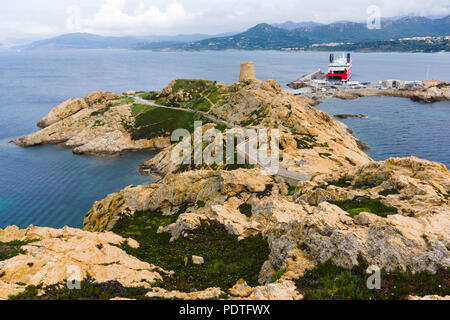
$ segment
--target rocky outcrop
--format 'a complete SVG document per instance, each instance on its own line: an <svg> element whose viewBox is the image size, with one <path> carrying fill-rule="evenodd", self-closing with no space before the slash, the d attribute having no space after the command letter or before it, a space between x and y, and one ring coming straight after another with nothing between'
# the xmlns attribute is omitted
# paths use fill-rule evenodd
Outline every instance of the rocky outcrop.
<svg viewBox="0 0 450 320"><path fill-rule="evenodd" d="M253 128L280 129L280 165L285 171L307 175L310 179L293 180L279 175L268 175L259 168L200 167L182 170L171 162L171 155L178 145L168 146L157 156L140 167L142 172L159 174L161 180L148 186L130 186L95 203L84 219L84 231L67 228L59 230L31 227L22 231L12 226L0 231L0 243L15 240L38 240L22 246L23 252L13 258L0 262L0 299L24 291L27 284L53 284L63 282L69 275L65 268L70 264L80 269L82 279L91 277L98 282L114 280L127 287L142 287L147 289L146 298L191 299L303 299L295 282L322 263L329 262L341 268L350 269L360 264L361 259L386 271L415 272L427 271L437 275L450 266L450 172L444 165L412 157L375 162L362 152L363 144L353 137L347 127L327 114L316 109L306 100L284 93L276 81L255 81L228 86L199 82L187 82L193 86L204 87L226 96L219 99L220 103L212 104L209 114L228 121ZM163 286L175 273L152 264L155 258L147 254L156 248L143 243L149 237L163 235L168 246L191 240L214 222L238 243L260 239L266 247L250 285L239 275L227 287L214 285L204 290L173 290L174 284ZM121 121L133 117L130 103L106 104L95 94L84 99L87 107L81 108L73 101L53 112L43 123L50 125L41 131L16 141L25 145L62 142L81 153L121 152L133 145L136 149L158 143L163 146L163 140L132 140ZM190 249L174 261L187 268L229 268L219 260L209 261L208 256ZM169 98L188 107L193 96L191 91L178 88L182 82L174 82L159 94L160 99ZM136 232L134 224L127 230L139 240L127 239L111 233L135 217L144 229ZM215 228L211 237L200 238L207 244L223 243L223 239L215 239ZM145 248L145 263L133 256L141 247ZM104 122L103 129L92 128L96 121ZM126 239L129 244L120 246Z"/></svg>
<svg viewBox="0 0 450 320"><path fill-rule="evenodd" d="M8 242L18 240L37 240L20 248L26 252L5 261L0 261L0 299L7 299L9 295L15 295L24 291L27 285L45 285L43 286L65 283L67 279L81 281L89 277L98 282L105 282L113 279L127 287L150 287L151 283L162 280L162 275L168 275L169 272L139 260L127 254L116 246L126 240L121 237L112 233L94 233L66 227L62 229L41 228L31 226L26 229L20 229L11 225L4 230L0 229L0 242ZM130 246L139 247L138 243L132 239L127 239Z"/></svg>
<svg viewBox="0 0 450 320"><path fill-rule="evenodd" d="M410 296L409 295L408 300L414 300L431 301L437 301L450 300L450 296L441 297L441 296L434 295L430 295L428 296L420 297L414 296Z"/></svg>
<svg viewBox="0 0 450 320"><path fill-rule="evenodd" d="M225 93L223 102L212 107L209 113L232 123L238 126L242 125L254 129L277 129L281 131L280 148L280 166L289 171L307 176L313 176L351 168L355 165L367 163L373 161L361 149L362 144L350 133L348 128L341 122L335 120L326 113L318 110L311 105L310 99L299 98L282 91L281 85L273 80L262 81L254 80L249 83L229 86L220 86L220 90ZM171 155L176 147L175 145L165 150L154 158L147 161L140 168L142 173L162 177L177 170L179 166L174 165L171 160ZM175 82L160 92L160 96L173 96Z"/></svg>
<svg viewBox="0 0 450 320"><path fill-rule="evenodd" d="M120 192L110 195L105 199L96 203L86 216L83 229L90 231L98 231L111 230L120 217L126 215L131 215L138 211L151 211L176 212L181 205L192 204L202 201L212 204L220 204L226 199L228 194L236 194L250 191L265 190L266 186L272 183L270 178L261 174L259 169L254 170L241 170L233 172L224 172L208 170L198 171L191 171L181 174L167 176L162 180L149 186L128 187Z"/></svg>
<svg viewBox="0 0 450 320"><path fill-rule="evenodd" d="M396 207L402 215L425 216L449 211L448 196L450 192L450 174L445 165L413 157L407 158L392 158L385 161L376 162L354 168L346 173L339 173L326 177L316 177L316 188L308 187L299 198L311 204L316 205L323 201L340 201L351 200L357 197L362 198L381 198L383 202L390 206Z"/></svg>
<svg viewBox="0 0 450 320"><path fill-rule="evenodd" d="M27 136L15 139L11 142L23 147L28 147L43 144L62 144L67 147L72 148L74 153L106 156L117 155L129 151L134 151L148 149L161 149L170 145L170 138L162 136L150 139L134 140L124 125L124 121L128 121L134 117L130 109L131 105L125 97L110 92L100 91L89 94L83 99L70 99L52 110L38 125L46 128Z"/></svg>
<svg viewBox="0 0 450 320"><path fill-rule="evenodd" d="M38 122L37 126L44 128L75 114L81 110L89 107L85 99L78 98L76 99L70 99L64 102L57 107L52 110L48 115Z"/></svg>
<svg viewBox="0 0 450 320"><path fill-rule="evenodd" d="M359 118L363 119L368 117L362 114L337 114L333 116L336 118L342 119L355 118Z"/></svg>
<svg viewBox="0 0 450 320"><path fill-rule="evenodd" d="M170 299L193 300L209 300L213 299L217 300L224 296L225 296L225 292L218 288L209 288L202 291L198 291L190 293L186 293L178 291L168 291L164 289L160 288L152 288L151 291L146 294L146 298L155 298Z"/></svg>
<svg viewBox="0 0 450 320"><path fill-rule="evenodd" d="M388 160L356 167L347 175L345 188L331 185L324 189L325 177L317 177L314 182L306 182L297 188L297 192L293 199L283 194L286 185L281 181L272 180L255 170L239 170L230 172L212 171L192 171L167 177L159 183L148 187L129 188L94 205L85 222L85 229L99 231L124 215L143 210L161 211L169 214L177 211L182 204L192 207L180 215L175 223L159 230L171 233L173 240L199 227L202 219L215 220L226 226L228 231L243 238L261 232L268 241L271 251L269 259L260 272L260 282L266 285L280 268L287 269L281 279L295 279L301 277L305 271L314 268L316 263L330 260L336 265L348 268L358 264L358 255L385 270L407 270L435 272L439 269L448 267L450 262L448 248L450 227L449 223L450 207L447 199L450 186L450 176L446 166L414 158ZM368 212L362 212L354 216L329 202L352 199L356 197L377 198L387 205L398 209L398 213L385 218ZM240 209L242 204L247 204L251 209L251 216L244 215ZM381 196L383 191L398 188L400 194ZM271 186L271 192L260 193L265 187ZM200 200L206 204L200 208L194 205ZM123 200L117 206L111 198ZM104 220L108 223L97 223Z"/></svg>
<svg viewBox="0 0 450 320"><path fill-rule="evenodd" d="M357 99L361 97L384 96L400 97L404 98L408 98L412 100L421 102L430 103L440 101L450 101L450 85L444 83L440 85L428 87L422 87L407 89L395 89L373 90L367 89L347 91L335 93L332 93L331 96L341 99L348 100L352 100ZM325 94L325 96L330 96L330 94Z"/></svg>

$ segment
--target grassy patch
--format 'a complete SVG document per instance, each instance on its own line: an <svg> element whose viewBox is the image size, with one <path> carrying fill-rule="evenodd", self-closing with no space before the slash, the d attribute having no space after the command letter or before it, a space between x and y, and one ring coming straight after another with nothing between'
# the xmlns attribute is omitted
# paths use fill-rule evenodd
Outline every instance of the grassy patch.
<svg viewBox="0 0 450 320"><path fill-rule="evenodd" d="M319 153L319 156L323 158L330 157L333 155L329 153Z"/></svg>
<svg viewBox="0 0 450 320"><path fill-rule="evenodd" d="M121 245L125 251L143 261L148 262L166 269L175 271L176 275L165 279L159 285L168 290L179 290L187 292L205 289L211 287L229 288L242 278L246 280L248 284L255 287L258 283L258 276L263 263L267 260L270 251L266 242L261 235L254 236L238 241L238 236L229 234L223 225L213 221L204 221L199 229L193 231L186 237L181 237L173 242L169 242L171 236L167 233L157 234L158 226L165 226L176 221L177 215L164 217L161 213L147 212L136 213L133 217L123 217L114 228L114 232L125 237L130 237L138 241L142 246L135 250L125 243ZM190 255L205 257L205 264L186 266L183 259Z"/></svg>
<svg viewBox="0 0 450 320"><path fill-rule="evenodd" d="M384 205L379 199L370 199L361 201L355 200L337 201L331 202L334 204L346 211L353 217L363 212L367 212L375 214L382 217L387 217L388 215L397 214L397 208Z"/></svg>
<svg viewBox="0 0 450 320"><path fill-rule="evenodd" d="M394 272L388 273L382 270L381 277L381 290L369 290L366 285L369 275L365 273L369 265L359 257L360 265L350 270L335 266L331 261L320 264L314 269L306 272L304 277L296 281L298 290L304 295L306 300L321 300L325 299L340 300L394 300L405 299L410 295L424 296L434 294L444 296L450 294L450 272L447 270L440 270L437 275L433 275L428 272L423 272L414 274L406 272Z"/></svg>
<svg viewBox="0 0 450 320"><path fill-rule="evenodd" d="M297 148L300 149L313 149L315 144L317 140L315 137L308 135L304 135L301 137L294 137L294 138L297 143Z"/></svg>
<svg viewBox="0 0 450 320"><path fill-rule="evenodd" d="M401 193L396 189L387 189L385 190L384 190L378 193L381 195L387 197L389 195L396 195Z"/></svg>
<svg viewBox="0 0 450 320"><path fill-rule="evenodd" d="M144 296L150 290L145 288L129 288L125 287L116 281L110 281L102 283L94 283L90 278L81 283L81 290L72 290L68 289L65 283L57 284L45 287L43 285L35 286L31 285L26 287L25 292L9 297L10 300L109 300L116 297L135 299L149 299ZM43 290L43 294L39 296L38 295L39 290Z"/></svg>
<svg viewBox="0 0 450 320"><path fill-rule="evenodd" d="M154 96L155 103L162 105L179 107L183 108L192 109L208 112L211 108L212 104L216 104L221 101L223 94L219 92L219 88L216 82L206 80L188 79L177 79L173 87L171 94L167 97L158 98ZM183 89L185 101L181 101L176 97Z"/></svg>
<svg viewBox="0 0 450 320"><path fill-rule="evenodd" d="M370 178L372 179L357 181L355 184L355 189L361 189L365 190L369 189L382 185L384 182L384 180L380 179L376 179Z"/></svg>
<svg viewBox="0 0 450 320"><path fill-rule="evenodd" d="M236 170L241 168L246 169L252 169L256 166L247 163L247 161L243 164L238 164L237 141L235 141L233 146L234 150L234 153L228 157L228 152L224 152L222 160L220 163L214 163L210 165L205 163L201 164L195 164L193 151L191 148L191 163L182 164L178 169L173 172L178 173L186 172L192 170L197 170L206 169L230 171ZM205 151L205 149L210 143L204 143L202 151ZM224 144L225 150L227 147L227 140L225 139Z"/></svg>
<svg viewBox="0 0 450 320"><path fill-rule="evenodd" d="M344 158L353 166L357 166L357 164L349 158L348 157Z"/></svg>
<svg viewBox="0 0 450 320"><path fill-rule="evenodd" d="M268 184L270 185L267 185L264 191L260 192L257 193L257 197L260 199L262 198L271 196L273 187L273 184Z"/></svg>
<svg viewBox="0 0 450 320"><path fill-rule="evenodd" d="M98 116L102 116L112 107L112 103L111 105L109 105L103 108L91 113L91 117Z"/></svg>
<svg viewBox="0 0 450 320"><path fill-rule="evenodd" d="M104 122L100 120L96 120L94 124L93 123L93 127L101 127L105 125L105 124Z"/></svg>
<svg viewBox="0 0 450 320"><path fill-rule="evenodd" d="M164 135L168 132L170 133L177 129L185 129L192 133L194 130L194 121L202 121L203 124L210 123L211 121L198 114L190 112L186 112L177 110L161 108L144 105L138 105L136 104L132 106L132 112L136 115L134 125L126 124L128 125L123 127L129 132L134 140L145 139L149 139Z"/></svg>
<svg viewBox="0 0 450 320"><path fill-rule="evenodd" d="M351 186L351 185L348 181L347 183L348 179L347 176L345 176L338 179L339 180L329 182L328 185L324 185L316 186L312 189L314 190L321 189L327 190L328 186L335 186L343 188L347 188Z"/></svg>
<svg viewBox="0 0 450 320"><path fill-rule="evenodd" d="M156 107L148 105L142 104L133 104L131 107L131 111L133 115L137 115L145 111L149 111L155 109Z"/></svg>
<svg viewBox="0 0 450 320"><path fill-rule="evenodd" d="M279 270L271 277L271 281L269 282L273 283L279 280L287 271L287 269L285 268L283 268Z"/></svg>
<svg viewBox="0 0 450 320"><path fill-rule="evenodd" d="M204 91L214 84L214 82L213 81L197 79L177 79L179 80L175 80L175 83L173 87L172 93L175 94L181 89L182 89L188 92L200 92Z"/></svg>
<svg viewBox="0 0 450 320"><path fill-rule="evenodd" d="M239 211L243 214L250 218L252 215L252 206L249 204L243 203L245 204L240 205L239 207Z"/></svg>
<svg viewBox="0 0 450 320"><path fill-rule="evenodd" d="M2 261L10 259L21 254L26 254L26 250L22 250L21 247L37 241L39 241L39 239L35 239L33 240L25 241L21 241L17 240L5 243L0 242L0 261Z"/></svg>
<svg viewBox="0 0 450 320"><path fill-rule="evenodd" d="M287 184L288 188L288 196L291 196L295 194L296 190L296 186L293 186L289 184Z"/></svg>
<svg viewBox="0 0 450 320"><path fill-rule="evenodd" d="M207 205L206 204L204 201L200 200L196 202L196 207L199 208L203 208Z"/></svg>
<svg viewBox="0 0 450 320"><path fill-rule="evenodd" d="M148 92L138 92L137 95L141 98L147 100L156 100L159 93L158 91L152 91Z"/></svg>

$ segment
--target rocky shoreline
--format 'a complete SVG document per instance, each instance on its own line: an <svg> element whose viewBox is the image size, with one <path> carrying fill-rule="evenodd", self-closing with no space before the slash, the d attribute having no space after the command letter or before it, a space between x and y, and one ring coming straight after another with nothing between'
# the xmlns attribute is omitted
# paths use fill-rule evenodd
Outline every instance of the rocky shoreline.
<svg viewBox="0 0 450 320"><path fill-rule="evenodd" d="M354 118L358 118L363 119L367 118L367 116L362 114L356 114L358 115L350 114L337 114L333 116L336 118L343 119Z"/></svg>
<svg viewBox="0 0 450 320"><path fill-rule="evenodd" d="M132 135L124 124L135 121L131 107L135 100L126 96L104 91L89 93L85 98L69 99L52 110L46 117L39 121L37 125L43 129L27 136L10 141L21 147L29 147L44 144L61 144L65 147L71 148L75 154L83 154L99 156L116 156L127 152L151 149L155 150L162 149L170 145L170 139L166 136L161 136L150 139L133 139Z"/></svg>
<svg viewBox="0 0 450 320"><path fill-rule="evenodd" d="M160 142L175 126L192 120L191 113L174 113L168 109L139 105L124 96L105 92L89 95L84 99L70 100L55 109L39 123L45 129L13 142L24 146L61 142L74 147L74 152L101 154L110 152L152 147L163 149L158 155L141 166L141 173L159 175L160 181L147 186L130 186L95 203L85 217L83 230L28 227L22 230L12 226L0 231L0 299L50 298L66 298L139 299L349 299L438 299L450 295L450 237L450 173L445 165L412 157L375 162L362 151L364 145L354 137L346 126L313 106L310 99L296 97L282 91L281 86L273 80L251 80L229 86L210 81L192 80L176 80L160 92L136 93L142 97L164 105L203 111L219 119L254 129L280 128L280 167L290 173L311 177L306 181L297 181L277 175L268 175L257 166L234 165L175 165L169 156L180 145ZM383 290L373 292L366 287L366 268L374 264L383 271ZM70 277L67 265L80 271L82 291L64 290L64 280ZM216 128L223 131L219 122L207 121L202 130ZM327 287L336 278L343 279L338 288ZM104 291L101 297L91 297L93 289ZM201 263L189 263L194 255ZM170 123L160 123L166 117L170 117ZM105 125L93 127L99 120Z"/></svg>
<svg viewBox="0 0 450 320"><path fill-rule="evenodd" d="M337 98L345 100L353 100L364 97L388 96L393 97L408 98L414 101L426 103L430 103L442 101L450 101L450 84L446 83L442 83L441 85L436 85L429 87L422 87L407 89L356 89L349 91L331 92L309 95L306 96L313 99L328 98Z"/></svg>

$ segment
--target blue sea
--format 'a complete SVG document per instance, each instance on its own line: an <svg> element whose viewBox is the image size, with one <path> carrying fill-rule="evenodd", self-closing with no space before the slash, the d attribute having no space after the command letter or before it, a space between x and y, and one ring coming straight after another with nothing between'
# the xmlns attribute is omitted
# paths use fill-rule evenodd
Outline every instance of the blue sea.
<svg viewBox="0 0 450 320"><path fill-rule="evenodd" d="M122 92L126 90L160 90L175 78L200 78L232 83L237 80L240 62L250 60L255 62L257 76L261 79L273 78L284 85L304 74L327 67L328 53L240 52L158 52L115 50L74 50L70 51L30 51L26 52L0 51L0 228L13 224L23 227L31 225L54 227L70 226L81 227L84 216L95 201L101 200L109 193L116 192L129 185L147 184L152 182L151 178L139 176L136 166L155 155L151 152L133 153L115 158L101 158L73 155L71 150L56 146L42 146L24 149L8 143L12 139L38 130L35 124L53 108L68 98L85 96L88 92L99 90ZM362 113L368 115L369 119L350 119L344 120L354 131L356 136L370 145L369 155L378 160L394 156L416 155L450 165L450 125L450 103L422 104L399 98L364 98L355 101L327 100L319 108L331 113ZM450 54L438 54L362 53L353 55L355 80L372 81L395 78L417 80L428 78L439 78L450 81Z"/></svg>

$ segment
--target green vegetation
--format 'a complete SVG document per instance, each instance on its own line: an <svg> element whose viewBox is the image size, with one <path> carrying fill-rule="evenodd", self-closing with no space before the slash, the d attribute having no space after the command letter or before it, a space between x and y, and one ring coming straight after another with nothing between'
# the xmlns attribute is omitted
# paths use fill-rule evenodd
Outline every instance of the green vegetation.
<svg viewBox="0 0 450 320"><path fill-rule="evenodd" d="M113 105L114 104L109 104L104 108L103 108L91 113L91 117L98 116L103 116Z"/></svg>
<svg viewBox="0 0 450 320"><path fill-rule="evenodd" d="M375 214L382 217L387 217L388 215L397 214L398 210L394 207L390 207L385 205L378 199L365 199L360 201L355 199L356 200L335 201L331 203L336 205L342 209L346 211L353 217L361 213L362 212L366 212Z"/></svg>
<svg viewBox="0 0 450 320"><path fill-rule="evenodd" d="M92 279L88 279L81 282L81 290L72 290L68 289L65 283L57 284L45 287L42 284L37 286L30 285L26 287L25 292L9 297L10 300L109 300L116 297L120 297L134 299L149 299L144 296L150 290L145 288L129 288L122 286L118 281L110 281L103 283L94 283ZM43 294L38 296L39 290L43 290Z"/></svg>
<svg viewBox="0 0 450 320"><path fill-rule="evenodd" d="M271 281L269 282L273 283L279 280L287 271L287 269L285 268L283 268L279 270L271 277Z"/></svg>
<svg viewBox="0 0 450 320"><path fill-rule="evenodd" d="M252 206L249 204L245 203L239 206L239 211L243 214L247 216L249 219L252 215Z"/></svg>
<svg viewBox="0 0 450 320"><path fill-rule="evenodd" d="M394 272L388 273L384 271L381 272L381 290L371 290L367 288L367 281L369 276L366 272L369 265L362 257L358 257L359 265L350 270L335 266L331 261L317 265L315 269L306 272L305 276L296 281L297 287L300 293L304 295L306 300L322 300L326 299L339 300L394 300L405 299L410 295L424 296L434 294L444 296L450 294L450 274L449 270L440 270L437 275L433 275L428 272L422 272L414 274L407 272Z"/></svg>
<svg viewBox="0 0 450 320"><path fill-rule="evenodd" d="M25 241L21 241L17 240L5 243L0 242L0 261L2 261L10 259L21 254L26 254L26 251L21 249L21 247L37 241L39 241L39 239L35 239L33 240Z"/></svg>
<svg viewBox="0 0 450 320"><path fill-rule="evenodd" d="M348 157L344 158L353 166L357 166L357 164L349 158Z"/></svg>
<svg viewBox="0 0 450 320"><path fill-rule="evenodd" d="M100 127L105 125L105 124L104 122L100 120L96 120L93 126L94 127Z"/></svg>
<svg viewBox="0 0 450 320"><path fill-rule="evenodd" d="M351 184L347 182L348 180L349 179L345 176L343 177L342 177L336 181L330 182L329 185L332 185L344 188L351 186Z"/></svg>
<svg viewBox="0 0 450 320"><path fill-rule="evenodd" d="M206 204L204 201L200 200L196 202L196 207L199 208L203 208L207 205Z"/></svg>
<svg viewBox="0 0 450 320"><path fill-rule="evenodd" d="M131 111L133 115L137 115L145 111L151 110L155 108L149 105L141 104L133 104L131 107Z"/></svg>
<svg viewBox="0 0 450 320"><path fill-rule="evenodd" d="M366 23L360 23L348 22L310 27L308 28L300 27L294 30L281 28L267 24L259 24L241 33L231 36L217 37L213 39L205 39L200 41L170 45L170 49L183 50L279 50L317 50L329 52L352 51L415 51L425 52L450 51L449 40L442 36L448 35L449 25L447 17L437 20L419 18L414 21L410 19L400 19L384 25L382 29L374 31L367 28ZM428 35L441 36L429 39L408 41L402 40L389 40L410 37L430 36ZM342 44L331 47L326 43L337 43ZM325 45L316 46L321 43ZM147 45L150 50L152 47Z"/></svg>
<svg viewBox="0 0 450 320"><path fill-rule="evenodd" d="M273 184L268 184L270 185L267 185L264 191L257 193L257 197L260 199L262 198L271 196L273 187Z"/></svg>
<svg viewBox="0 0 450 320"><path fill-rule="evenodd" d="M124 101L122 102L125 104L130 104L135 102L135 99L131 97L125 97Z"/></svg>
<svg viewBox="0 0 450 320"><path fill-rule="evenodd" d="M442 82L444 83L441 83L435 86L438 87L436 88L442 89L450 86L450 83L446 82Z"/></svg>
<svg viewBox="0 0 450 320"><path fill-rule="evenodd" d="M151 95L155 101L155 103L166 106L172 106L208 112L214 104L220 103L223 94L219 92L219 87L217 86L217 82L205 80L193 79L177 79L173 85L171 94L165 98L157 98L155 94ZM176 94L182 94L185 101L180 101Z"/></svg>
<svg viewBox="0 0 450 320"><path fill-rule="evenodd" d="M158 91L152 91L148 92L138 92L137 95L141 98L147 100L156 100L159 93Z"/></svg>
<svg viewBox="0 0 450 320"><path fill-rule="evenodd" d="M247 161L243 164L238 164L237 139L235 139L234 144L233 162L231 157L232 156L228 157L228 152L223 152L223 157L221 163L213 163L211 166L205 163L201 164L194 164L194 153L191 148L191 164L183 164L173 173L180 173L195 170L211 169L214 170L220 169L226 171L231 171L236 170L241 168L244 169L252 169L256 166L247 163ZM204 152L209 143L204 143L202 151ZM225 138L224 143L225 150L227 150L227 141Z"/></svg>
<svg viewBox="0 0 450 320"><path fill-rule="evenodd" d="M297 132L294 128L291 128L291 130L292 134L297 135L294 138L297 144L297 148L300 149L312 149L317 147L322 148L329 148L329 147L328 143L318 143L317 141L317 137L312 135L306 134L301 134ZM330 155L327 153L322 153L322 155Z"/></svg>
<svg viewBox="0 0 450 320"><path fill-rule="evenodd" d="M371 178L365 178L363 179L355 182L354 188L357 189L361 189L365 190L369 189L382 185L384 182L385 181L381 179Z"/></svg>
<svg viewBox="0 0 450 320"><path fill-rule="evenodd" d="M287 184L288 188L288 196L291 196L295 194L296 190L296 186L292 186L289 184Z"/></svg>
<svg viewBox="0 0 450 320"><path fill-rule="evenodd" d="M140 259L176 273L173 277L166 277L163 282L156 284L168 290L179 290L187 292L205 289L211 287L219 287L225 289L232 287L242 277L250 285L255 287L258 283L258 276L263 263L267 260L270 251L267 243L260 235L254 236L238 241L238 236L229 234L224 226L214 221L203 221L201 227L193 231L186 237L182 237L170 243L171 235L167 233L157 234L158 226L166 226L176 221L179 215L167 216L153 212L136 213L133 217L123 217L116 225L112 231L124 237L130 237L138 241L142 246L137 249L131 248L126 242L120 246L128 253ZM184 258L190 255L205 257L205 264L185 266Z"/></svg>
<svg viewBox="0 0 450 320"><path fill-rule="evenodd" d="M135 102L135 99L131 97L122 96L117 98L111 99L111 101L120 101L115 103L109 102L105 107L91 113L90 117L100 116L104 116L105 113L109 111L112 107L114 107L126 104L130 104ZM101 103L104 101L102 100L98 100L97 103Z"/></svg>
<svg viewBox="0 0 450 320"><path fill-rule="evenodd" d="M428 40L395 40L373 41L366 41L357 43L345 44L333 47L333 50L338 51L348 51L371 52L429 52L450 51L450 42L448 39L440 38L435 38ZM317 46L315 47L308 47L308 49L318 51L330 51L330 46Z"/></svg>
<svg viewBox="0 0 450 320"><path fill-rule="evenodd" d="M396 195L401 193L396 189L387 189L385 190L384 190L378 193L381 195L387 197L389 195Z"/></svg>
<svg viewBox="0 0 450 320"><path fill-rule="evenodd" d="M330 157L333 155L329 153L319 153L319 156L323 158L326 157Z"/></svg>
<svg viewBox="0 0 450 320"><path fill-rule="evenodd" d="M194 128L194 121L202 121L204 124L212 122L201 115L196 113L150 106L146 105L135 104L131 107L132 111L135 116L135 120L133 124L125 120L123 122L123 126L131 135L133 140L145 139L149 139L170 133L177 129L182 128L187 130L193 134Z"/></svg>
<svg viewBox="0 0 450 320"><path fill-rule="evenodd" d="M210 86L215 84L215 82L207 80L197 79L177 79L179 80L175 80L175 83L173 87L172 93L175 94L181 89L182 89L187 92L202 92L210 88Z"/></svg>
<svg viewBox="0 0 450 320"><path fill-rule="evenodd" d="M347 188L351 186L351 185L348 181L347 183L348 179L347 176L344 176L339 179L335 181L329 182L328 185L322 185L314 187L313 190L322 189L326 190L328 187L329 186L335 186L343 188Z"/></svg>
<svg viewBox="0 0 450 320"><path fill-rule="evenodd" d="M294 137L297 143L297 148L300 149L313 149L315 144L316 144L317 139L313 136L309 135L304 135L301 137Z"/></svg>
<svg viewBox="0 0 450 320"><path fill-rule="evenodd" d="M263 106L259 106L259 108L251 113L246 117L248 118L247 120L242 122L241 124L245 127L258 125L261 124L261 123L265 116L265 107Z"/></svg>

